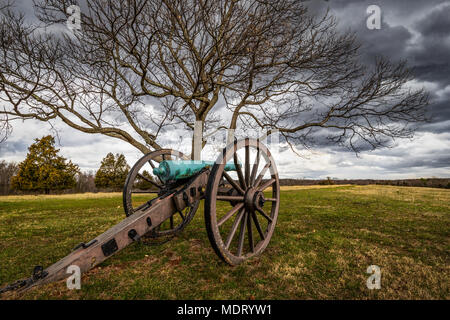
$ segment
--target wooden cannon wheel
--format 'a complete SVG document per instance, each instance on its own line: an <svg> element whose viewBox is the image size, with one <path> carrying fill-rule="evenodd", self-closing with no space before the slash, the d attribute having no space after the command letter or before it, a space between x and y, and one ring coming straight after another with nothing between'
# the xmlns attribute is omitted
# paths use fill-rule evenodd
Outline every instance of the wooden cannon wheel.
<svg viewBox="0 0 450 320"><path fill-rule="evenodd" d="M124 187L123 194L123 204L126 216L130 216L135 212L149 205L150 201L164 194L164 192L170 188L167 184L161 181L152 171L162 160L188 160L188 158L181 152L170 149L161 149L147 154L137 161L128 174ZM150 233L145 236L148 238L158 238L168 236L172 236L182 231L187 224L192 220L199 205L199 201L195 201L192 206L186 208L180 212L176 212L166 221L156 228ZM142 196L139 203L135 197L141 195L149 195L142 204Z"/></svg>
<svg viewBox="0 0 450 320"><path fill-rule="evenodd" d="M209 239L213 248L219 257L231 265L237 265L245 260L261 253L267 246L273 234L277 219L280 201L280 188L278 174L274 160L269 150L258 140L248 138L234 143L225 148L213 167L207 184L205 199L205 221ZM232 159L238 170L232 173L224 171L225 164ZM244 161L240 163L238 154L239 150L244 152ZM228 191L224 193L222 184L224 179L228 184ZM254 162L251 164L251 150L255 153Z"/></svg>

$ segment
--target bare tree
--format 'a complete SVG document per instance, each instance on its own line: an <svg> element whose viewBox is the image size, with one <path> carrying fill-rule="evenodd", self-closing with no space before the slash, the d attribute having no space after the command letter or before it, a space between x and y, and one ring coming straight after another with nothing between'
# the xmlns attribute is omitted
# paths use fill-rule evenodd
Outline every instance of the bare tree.
<svg viewBox="0 0 450 320"><path fill-rule="evenodd" d="M0 195L6 195L10 193L11 191L11 180L13 176L17 173L18 169L18 167L16 163L9 163L1 159L0 164Z"/></svg>
<svg viewBox="0 0 450 320"><path fill-rule="evenodd" d="M215 128L237 129L243 126L279 131L288 143L310 145L310 138L319 133L358 152L362 148L384 146L394 138L411 137L416 124L426 120L425 113L429 98L424 91L408 89L408 82L413 79L404 63L393 64L381 58L370 68L359 63L359 45L352 32L338 33L336 20L328 13L321 17L312 16L301 1L293 0L270 1L266 0L90 0L82 3L82 32L71 33L55 28L67 21L67 8L76 2L72 0L34 0L38 24L27 23L22 15L9 8L4 9L0 25L0 98L5 103L0 112L6 122L15 119L61 120L69 126L86 133L101 134L124 140L143 152L159 148L159 137L164 130L180 124L191 130L195 121L204 121L203 136Z"/></svg>
<svg viewBox="0 0 450 320"><path fill-rule="evenodd" d="M98 191L95 185L95 176L94 172L90 171L88 172L80 172L77 177L77 184L75 190L76 193L96 192Z"/></svg>

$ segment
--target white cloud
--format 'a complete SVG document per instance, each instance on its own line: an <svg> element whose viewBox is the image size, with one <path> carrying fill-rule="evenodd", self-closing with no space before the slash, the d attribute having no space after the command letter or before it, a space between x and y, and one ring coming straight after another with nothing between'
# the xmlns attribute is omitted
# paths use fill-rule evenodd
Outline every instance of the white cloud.
<svg viewBox="0 0 450 320"><path fill-rule="evenodd" d="M298 157L290 149L282 153L276 158L281 178L319 178L323 179L329 176L344 179L400 179L426 177L450 177L450 133L433 134L428 132L419 134L414 141L406 140L399 141L393 149L380 149L372 152L362 153L359 158L352 152L339 152L322 149L310 154L307 159ZM444 164L448 160L447 166Z"/></svg>
<svg viewBox="0 0 450 320"><path fill-rule="evenodd" d="M414 141L405 140L399 141L393 149L380 149L372 152L362 153L359 158L350 152L327 149L299 150L304 157L300 157L288 148L280 148L281 152L274 152L274 156L281 178L300 178L323 179L328 176L345 179L359 178L388 179L398 179L424 177L450 177L450 133L444 133L438 134L426 132L419 134ZM96 135L83 134L73 129L59 125L59 135L60 139L57 145L63 156L70 159L84 170L96 170L99 166L102 159L108 152L119 153L124 153L129 164L133 165L142 155L139 151L128 144L117 139ZM39 122L30 120L25 122L16 122L13 134L5 144L0 145L0 159L8 161L22 161L27 153L26 149L35 139L52 133L50 126ZM190 137L176 130L170 133L171 142L163 146L177 149L189 154L190 148ZM203 152L204 160L215 160L218 154L218 149L210 145ZM445 159L449 159L448 166L442 163Z"/></svg>

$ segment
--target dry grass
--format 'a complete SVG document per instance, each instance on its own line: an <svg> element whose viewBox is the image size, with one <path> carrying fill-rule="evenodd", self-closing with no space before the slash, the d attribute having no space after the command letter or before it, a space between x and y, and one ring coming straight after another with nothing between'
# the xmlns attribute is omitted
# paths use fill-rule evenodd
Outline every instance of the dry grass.
<svg viewBox="0 0 450 320"><path fill-rule="evenodd" d="M291 191L302 190L317 189L321 189L338 188L352 186L350 185L312 185L310 186L282 186L280 187L281 191Z"/></svg>
<svg viewBox="0 0 450 320"><path fill-rule="evenodd" d="M1 297L8 299L450 299L449 277L450 273L450 211L448 207L450 190L380 186L314 186L310 187L283 187L279 219L275 233L266 251L260 256L236 267L225 265L214 254L207 237L201 208L191 223L181 235L170 242L158 247L134 244L82 276L82 291L69 291L63 282L36 288L25 294L14 294ZM52 196L38 198L20 197L0 202L0 285L28 276L34 265L48 265L63 257L79 242L89 240L121 220L123 216L120 194ZM381 290L370 290L366 288L367 267L373 264L381 267Z"/></svg>
<svg viewBox="0 0 450 320"><path fill-rule="evenodd" d="M22 201L27 200L25 201L35 200L39 201L51 199L70 200L98 199L101 198L116 198L121 196L122 194L118 192L114 193L105 193L99 192L101 193L91 193L75 194L53 195L20 195L0 196L0 202L5 201Z"/></svg>
<svg viewBox="0 0 450 320"><path fill-rule="evenodd" d="M353 186L349 189L341 189L336 191L343 193L365 196L372 196L384 198L388 198L394 200L410 202L412 203L431 202L436 205L443 206L449 208L450 206L450 189L425 188L421 187L400 187L376 185L370 185L366 186Z"/></svg>

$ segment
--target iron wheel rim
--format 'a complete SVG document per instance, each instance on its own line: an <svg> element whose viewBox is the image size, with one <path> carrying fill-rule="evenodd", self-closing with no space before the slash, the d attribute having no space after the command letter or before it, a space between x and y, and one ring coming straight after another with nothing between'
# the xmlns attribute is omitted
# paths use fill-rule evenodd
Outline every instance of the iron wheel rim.
<svg viewBox="0 0 450 320"><path fill-rule="evenodd" d="M277 168L269 149L258 140L248 138L243 140L236 141L225 148L213 167L208 182L207 191L205 197L205 221L209 239L213 248L220 258L231 265L236 265L263 252L269 243L274 232L278 216L280 201L280 188ZM235 183L241 190L230 184L233 189L239 194L236 198L218 195L220 181L225 177L229 181L229 176L224 175L225 164L232 158L237 166L237 151L245 148L245 161L242 166L241 173L237 172L238 179ZM270 213L263 209L270 221L257 209L251 211L251 200L248 206L245 202L252 187L263 192L272 186L272 194L267 198L271 204ZM217 213L217 207L218 201L227 201L226 199L238 199L239 196L244 201L230 202L233 208L221 218ZM256 149L259 160L255 160L257 172L250 164L250 148ZM220 230L224 223L234 219L226 239L222 235L228 233ZM262 218L267 220L266 228L260 227L256 234L253 229ZM237 252L230 246L238 234ZM262 170L258 171L262 157L266 163ZM267 182L263 180L264 174L270 171L270 178ZM241 208L235 209L240 203L245 203ZM246 239L249 247L244 251ZM255 243L255 235L259 237L259 241Z"/></svg>

